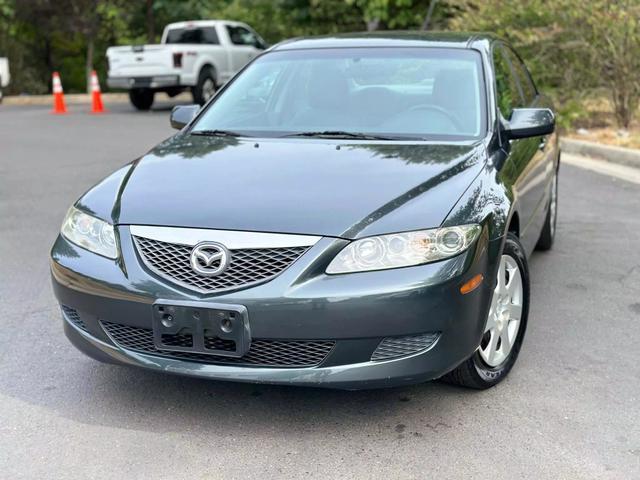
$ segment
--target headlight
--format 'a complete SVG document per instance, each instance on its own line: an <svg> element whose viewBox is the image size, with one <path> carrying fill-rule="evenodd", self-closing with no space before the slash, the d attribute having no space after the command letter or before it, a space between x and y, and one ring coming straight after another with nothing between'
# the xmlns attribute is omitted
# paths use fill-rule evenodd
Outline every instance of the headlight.
<svg viewBox="0 0 640 480"><path fill-rule="evenodd" d="M422 264L440 260L455 256L466 250L477 238L481 230L480 225L465 225L459 226L417 231L364 238L353 242L348 245L335 257L326 270L327 274L337 274L364 271L388 269Z"/></svg>
<svg viewBox="0 0 640 480"><path fill-rule="evenodd" d="M65 238L83 248L100 255L114 259L118 257L118 250L115 237L114 228L111 224L83 212L72 206L67 213L62 226L61 232Z"/></svg>

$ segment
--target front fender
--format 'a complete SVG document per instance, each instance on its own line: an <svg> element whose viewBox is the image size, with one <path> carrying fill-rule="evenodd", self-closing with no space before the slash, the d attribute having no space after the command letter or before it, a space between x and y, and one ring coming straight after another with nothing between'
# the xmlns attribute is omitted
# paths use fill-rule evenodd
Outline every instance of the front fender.
<svg viewBox="0 0 640 480"><path fill-rule="evenodd" d="M513 216L517 214L517 200L510 189L502 182L500 172L495 169L494 162L487 162L484 168L463 194L454 206L443 223L443 227L475 223L486 226L488 230L490 241L502 237L506 234Z"/></svg>

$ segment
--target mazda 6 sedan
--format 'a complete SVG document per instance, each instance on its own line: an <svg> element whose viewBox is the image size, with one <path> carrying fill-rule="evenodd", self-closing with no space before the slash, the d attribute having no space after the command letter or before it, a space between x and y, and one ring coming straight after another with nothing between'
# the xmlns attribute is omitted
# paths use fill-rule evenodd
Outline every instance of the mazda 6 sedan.
<svg viewBox="0 0 640 480"><path fill-rule="evenodd" d="M61 306L65 333L75 347L101 361L211 379L354 389L410 384L438 378L481 390L502 381L515 364L527 327L530 293L527 260L534 249L551 249L555 233L559 152L550 102L538 91L522 60L508 44L490 35L393 33L351 35L298 39L276 45L250 63L204 107L175 107L170 122L180 131L142 157L120 168L88 191L69 209L51 253L53 287Z"/></svg>

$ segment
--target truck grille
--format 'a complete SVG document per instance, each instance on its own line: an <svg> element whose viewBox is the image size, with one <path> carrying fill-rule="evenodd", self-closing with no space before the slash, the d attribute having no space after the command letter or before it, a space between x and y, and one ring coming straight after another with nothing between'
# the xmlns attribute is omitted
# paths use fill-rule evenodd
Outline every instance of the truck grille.
<svg viewBox="0 0 640 480"><path fill-rule="evenodd" d="M321 363L334 347L336 341L328 340L274 340L254 339L247 354L240 358L226 357L213 355L184 352L164 351L156 348L153 338L153 331L149 329L136 327L103 321L101 325L110 338L120 347L134 351L182 360L188 360L203 363L289 368L312 367ZM209 342L225 342L218 339L210 338ZM215 344L216 348L224 348L224 345ZM183 339L176 339L177 343Z"/></svg>
<svg viewBox="0 0 640 480"><path fill-rule="evenodd" d="M411 355L427 349L433 345L439 337L439 333L425 333L423 334L397 337L387 337L382 340L372 355L371 361L380 361L403 357Z"/></svg>
<svg viewBox="0 0 640 480"><path fill-rule="evenodd" d="M193 247L186 245L164 242L137 236L132 236L138 251L147 267L156 274L175 283L203 293L211 293L241 287L245 287L272 279L288 267L306 251L309 247L267 248L230 250L231 258L228 268L222 273L216 276L210 277L201 276L192 269L190 263L190 257Z"/></svg>

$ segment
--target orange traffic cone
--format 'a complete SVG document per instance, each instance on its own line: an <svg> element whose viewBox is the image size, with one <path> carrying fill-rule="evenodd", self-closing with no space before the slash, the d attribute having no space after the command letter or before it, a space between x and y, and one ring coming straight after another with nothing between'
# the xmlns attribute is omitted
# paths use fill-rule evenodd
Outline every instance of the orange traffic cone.
<svg viewBox="0 0 640 480"><path fill-rule="evenodd" d="M67 111L64 100L63 88L61 82L60 77L58 72L53 72L52 77L52 85L54 100L53 110L50 112L53 114L66 114Z"/></svg>
<svg viewBox="0 0 640 480"><path fill-rule="evenodd" d="M96 71L94 69L91 74L91 83L92 103L92 107L91 114L99 114L107 112L104 108L101 96L101 91Z"/></svg>

